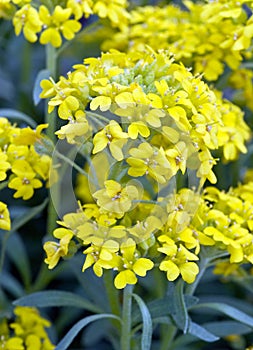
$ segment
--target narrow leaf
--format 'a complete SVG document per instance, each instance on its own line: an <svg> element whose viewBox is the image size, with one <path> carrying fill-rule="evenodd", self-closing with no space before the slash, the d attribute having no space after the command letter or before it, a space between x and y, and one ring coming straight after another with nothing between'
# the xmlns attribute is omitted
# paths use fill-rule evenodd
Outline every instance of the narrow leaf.
<svg viewBox="0 0 253 350"><path fill-rule="evenodd" d="M71 292L61 291L56 291L53 290L49 291L44 291L33 293L29 295L23 297L13 302L14 305L28 306L43 307L51 307L55 306L56 307L65 306L82 308L89 311L96 313L102 311L93 303L92 303L78 295Z"/></svg>
<svg viewBox="0 0 253 350"><path fill-rule="evenodd" d="M0 115L3 117L7 117L11 119L18 120L24 122L29 125L33 128L36 128L37 124L32 118L22 112L12 109L0 109Z"/></svg>
<svg viewBox="0 0 253 350"><path fill-rule="evenodd" d="M183 330L184 333L187 333L189 318L187 310L183 293L183 288L184 284L183 280L179 280L175 288L175 293L173 294L172 303L173 308L172 317L176 324L179 329Z"/></svg>
<svg viewBox="0 0 253 350"><path fill-rule="evenodd" d="M207 330L219 337L224 337L232 334L241 335L247 334L252 332L251 328L245 325L235 321L221 321L217 322L213 322L205 323L204 326Z"/></svg>
<svg viewBox="0 0 253 350"><path fill-rule="evenodd" d="M22 278L24 286L27 287L30 285L31 279L31 268L25 246L20 236L14 232L8 239L6 247L6 252L13 263L14 263ZM15 247L15 249L12 248Z"/></svg>
<svg viewBox="0 0 253 350"><path fill-rule="evenodd" d="M39 71L35 80L33 91L33 101L35 106L40 102L41 98L39 97L41 92L42 92L42 87L41 89L40 82L44 79L48 79L50 76L50 71L46 69L42 69L44 70Z"/></svg>
<svg viewBox="0 0 253 350"><path fill-rule="evenodd" d="M83 319L77 322L64 337L58 344L55 349L56 350L64 350L68 349L69 346L73 340L82 329L89 324L97 320L107 318L111 318L116 319L120 321L120 318L114 315L110 314L101 314L99 315L94 315L86 317Z"/></svg>
<svg viewBox="0 0 253 350"><path fill-rule="evenodd" d="M202 308L208 308L216 310L232 318L233 319L251 327L253 327L253 317L250 316L234 307L231 306L223 303L201 303L192 307L192 310Z"/></svg>
<svg viewBox="0 0 253 350"><path fill-rule="evenodd" d="M151 348L152 336L152 321L150 313L146 305L142 299L136 294L133 294L133 296L137 303L140 309L142 316L143 327L142 332L141 345L141 349L144 350L148 350Z"/></svg>
<svg viewBox="0 0 253 350"><path fill-rule="evenodd" d="M147 304L152 319L171 315L174 311L172 302L171 301L174 294L174 291L173 294L165 297L161 299L157 299L153 300ZM193 296L188 295L184 295L184 299L185 303L187 309L191 307L197 303L199 299ZM135 309L133 313L133 317L132 320L133 324L138 324L141 320L141 315L139 311L140 310Z"/></svg>
<svg viewBox="0 0 253 350"><path fill-rule="evenodd" d="M0 273L0 285L16 298L19 297L24 294L24 291L21 285L15 277L10 274L6 273L2 273L1 275Z"/></svg>
<svg viewBox="0 0 253 350"><path fill-rule="evenodd" d="M207 342L213 342L218 340L220 338L215 335L211 333L203 327L189 320L188 334L189 333L197 337L198 338Z"/></svg>
<svg viewBox="0 0 253 350"><path fill-rule="evenodd" d="M23 215L15 219L14 220L13 222L11 231L13 231L13 232L17 230L33 218L43 210L46 206L48 202L48 198L46 198L41 204L32 208L28 208L30 209Z"/></svg>

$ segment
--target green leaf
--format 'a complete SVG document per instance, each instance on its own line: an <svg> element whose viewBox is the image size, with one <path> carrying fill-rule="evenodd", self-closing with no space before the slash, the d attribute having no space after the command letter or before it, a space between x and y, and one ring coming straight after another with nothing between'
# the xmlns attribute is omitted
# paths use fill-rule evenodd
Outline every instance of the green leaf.
<svg viewBox="0 0 253 350"><path fill-rule="evenodd" d="M93 303L92 303L78 295L71 292L49 290L51 291L44 291L33 293L29 295L23 297L13 302L14 305L28 306L43 307L51 307L55 306L56 307L65 306L81 308L92 312L99 313L101 310Z"/></svg>
<svg viewBox="0 0 253 350"><path fill-rule="evenodd" d="M152 321L150 313L148 309L148 308L144 302L137 294L133 294L133 296L137 303L140 309L142 315L142 319L143 325L142 329L141 348L143 350L148 350L151 348L152 336Z"/></svg>
<svg viewBox="0 0 253 350"><path fill-rule="evenodd" d="M26 249L24 244L21 238L18 234L13 233L8 239L6 247L6 252L15 265L18 271L19 271L23 281L24 286L26 287L30 286L31 278L31 269ZM19 296L21 295L17 295L17 297ZM12 248L15 247L15 249Z"/></svg>
<svg viewBox="0 0 253 350"><path fill-rule="evenodd" d="M207 342L213 342L218 340L220 338L215 335L211 333L203 327L189 320L188 333L197 337L198 338Z"/></svg>
<svg viewBox="0 0 253 350"><path fill-rule="evenodd" d="M21 285L15 277L8 273L3 273L1 274L0 275L0 285L12 295L16 298L22 296L24 293L24 291Z"/></svg>
<svg viewBox="0 0 253 350"><path fill-rule="evenodd" d="M22 112L12 109L0 109L0 116L5 117L7 117L11 119L18 120L24 122L29 125L33 128L35 128L37 127L37 123L30 117Z"/></svg>
<svg viewBox="0 0 253 350"><path fill-rule="evenodd" d="M173 296L167 296L161 299L156 299L148 303L147 304L152 320L157 319L155 318L165 317L171 315L174 311L174 309L171 301ZM197 303L198 302L198 298L188 295L184 295L185 304L187 309L191 307ZM134 310L132 320L133 324L135 324L141 321L141 315L139 311L140 310Z"/></svg>
<svg viewBox="0 0 253 350"><path fill-rule="evenodd" d="M171 302L173 311L172 312L172 317L174 321L179 329L183 330L184 333L186 333L188 328L189 317L183 293L184 281L180 279L177 283L173 295Z"/></svg>
<svg viewBox="0 0 253 350"><path fill-rule="evenodd" d="M58 344L55 349L56 350L64 350L68 349L69 346L73 340L82 329L89 324L97 320L105 318L112 318L120 321L120 318L114 315L110 314L102 314L98 315L94 315L86 317L83 319L77 322L64 337Z"/></svg>
<svg viewBox="0 0 253 350"><path fill-rule="evenodd" d="M14 220L13 222L11 231L13 232L17 230L33 218L38 214L43 211L46 206L48 202L48 198L46 198L41 204L32 208L29 208L25 214L15 219Z"/></svg>
<svg viewBox="0 0 253 350"><path fill-rule="evenodd" d="M252 305L251 303L241 299L227 295L215 295L215 301L213 295L205 295L199 297L199 303L206 303L213 302L226 304L236 308L237 309L251 316L253 316L253 312ZM217 314L217 311L211 311L213 312Z"/></svg>
<svg viewBox="0 0 253 350"><path fill-rule="evenodd" d="M233 319L251 327L253 327L253 317L250 316L234 307L231 306L223 303L217 303L213 302L215 303L200 303L196 305L191 308L192 310L205 308L209 308L220 312L232 318Z"/></svg>
<svg viewBox="0 0 253 350"><path fill-rule="evenodd" d="M38 105L38 104L40 101L41 100L40 95L42 91L42 89L40 85L40 82L44 79L49 79L50 75L50 71L46 69L40 70L36 77L33 90L33 101L35 106Z"/></svg>
<svg viewBox="0 0 253 350"><path fill-rule="evenodd" d="M205 323L204 326L207 330L216 335L216 336L223 337L233 334L242 335L247 334L252 332L252 330L250 327L235 321L220 321L218 322L213 322Z"/></svg>

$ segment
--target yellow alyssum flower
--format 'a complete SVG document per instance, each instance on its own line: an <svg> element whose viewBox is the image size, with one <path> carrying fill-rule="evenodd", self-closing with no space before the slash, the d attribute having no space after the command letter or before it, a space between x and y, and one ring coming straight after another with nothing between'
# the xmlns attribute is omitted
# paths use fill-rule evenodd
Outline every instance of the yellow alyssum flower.
<svg viewBox="0 0 253 350"><path fill-rule="evenodd" d="M53 269L57 264L60 258L66 256L68 253L69 244L73 236L73 232L71 230L64 228L59 228L53 231L55 232L53 233L54 237L60 239L59 243L51 241L45 243L43 247L46 252L47 256L45 260L45 263L47 263L49 269Z"/></svg>
<svg viewBox="0 0 253 350"><path fill-rule="evenodd" d="M145 51L146 44L156 50L165 49L174 54L176 61L185 63L190 67L194 67L194 73L204 73L206 79L215 82L224 71L226 64L233 70L237 70L243 58L243 55L249 47L253 34L252 15L248 15L246 4L251 8L251 1L236 2L235 0L224 1L201 2L185 1L185 8L180 8L174 4L170 4L165 6L140 6L131 11L128 28L116 33L104 42L101 49L116 48L134 53ZM152 35L156 31L156 36Z"/></svg>
<svg viewBox="0 0 253 350"><path fill-rule="evenodd" d="M103 274L103 269L110 269L111 267L111 260L112 260L119 249L119 244L113 240L110 239L103 243L100 240L99 245L93 244L84 251L84 254L86 254L86 258L82 270L83 271L92 266L93 268L94 273L100 278Z"/></svg>
<svg viewBox="0 0 253 350"><path fill-rule="evenodd" d="M92 153L95 154L102 151L108 146L112 155L115 159L119 161L123 159L124 157L122 150L123 145L127 142L128 134L124 132L123 133L121 126L115 121L113 120L109 122L109 123L104 129L96 133L96 134L93 139L93 141L94 147Z"/></svg>
<svg viewBox="0 0 253 350"><path fill-rule="evenodd" d="M154 264L150 259L138 257L138 253L136 250L136 245L133 239L129 238L126 242L122 243L120 249L122 257L116 256L115 259L116 264L114 264L115 268L119 271L114 280L115 287L118 289L126 288L124 287L128 284L137 284L137 279L136 275L143 277L145 277L147 272L153 268Z"/></svg>
<svg viewBox="0 0 253 350"><path fill-rule="evenodd" d="M25 38L32 43L37 41L38 37L38 33L41 31L43 23L40 19L38 11L34 7L29 4L26 4L20 9L16 12L13 18L13 24L15 29L15 33L17 36L23 31Z"/></svg>
<svg viewBox="0 0 253 350"><path fill-rule="evenodd" d="M10 230L11 228L11 226L10 215L6 204L0 201L0 229L6 230Z"/></svg>
<svg viewBox="0 0 253 350"><path fill-rule="evenodd" d="M38 145L41 149L41 144L44 142L42 132L47 126L47 124L38 125L36 129L31 129L30 127L20 128L15 125L13 125L5 118L0 118L0 181L7 179L8 171L10 173L8 187L17 190L13 197L17 198L21 197L24 199L30 199L34 192L34 189L42 187L42 181L40 180L47 181L49 177L49 171L51 163L51 158L42 152L38 153L35 150Z"/></svg>
<svg viewBox="0 0 253 350"><path fill-rule="evenodd" d="M45 329L51 326L50 322L46 319L40 316L39 312L36 308L30 307L17 306L14 310L15 318L14 322L8 324L6 319L0 325L0 330L3 331L3 335L1 332L0 343L1 349L8 350L53 350L55 347L51 342Z"/></svg>
<svg viewBox="0 0 253 350"><path fill-rule="evenodd" d="M40 38L40 44L46 44L51 43L55 47L60 47L62 43L62 40L61 33L66 40L72 40L77 32L81 29L81 24L77 21L73 19L69 19L72 13L70 8L65 8L65 9L58 5L55 8L53 13L51 14L46 6L41 5L39 9L39 17L45 29L42 32Z"/></svg>
<svg viewBox="0 0 253 350"><path fill-rule="evenodd" d="M167 272L167 278L169 281L173 281L178 278L181 273L183 280L189 283L193 283L199 271L198 265L194 261L198 260L199 258L188 250L182 245L177 246L174 241L165 235L161 235L158 239L162 244L162 247L156 249L161 252L167 256L159 265L159 270Z"/></svg>
<svg viewBox="0 0 253 350"><path fill-rule="evenodd" d="M32 197L34 193L34 189L36 189L42 187L42 182L38 179L36 178L36 174L31 167L28 162L25 161L20 159L15 161L12 166L12 171L16 176L9 181L8 187L16 190L16 193L14 194L14 198L18 198L21 197L25 200L26 200Z"/></svg>
<svg viewBox="0 0 253 350"><path fill-rule="evenodd" d="M166 179L172 176L171 167L169 162L166 157L164 149L162 147L159 149L152 147L148 142L143 142L136 148L132 148L128 151L131 156L132 157L128 157L126 161L130 166L129 171L128 169L128 174L134 177L137 177L145 175L149 175L153 178L160 183L165 183Z"/></svg>
<svg viewBox="0 0 253 350"><path fill-rule="evenodd" d="M119 27L123 29L126 27L128 21L129 15L126 9L128 4L126 0L112 0L108 1L104 0L81 0L77 2L73 0L68 0L67 4L67 8L70 8L75 17L76 21L80 19L84 16L86 18L93 14L97 15L101 18L108 18L113 26Z"/></svg>
<svg viewBox="0 0 253 350"><path fill-rule="evenodd" d="M7 19L11 19L15 11L15 8L12 3L11 0L1 0L0 3L0 18Z"/></svg>
<svg viewBox="0 0 253 350"><path fill-rule="evenodd" d="M104 184L106 189L97 190L93 195L96 200L98 205L103 209L110 212L122 213L122 214L130 210L132 206L132 200L137 200L139 196L138 190L136 186L128 184L124 187L119 183L113 180L107 180Z"/></svg>

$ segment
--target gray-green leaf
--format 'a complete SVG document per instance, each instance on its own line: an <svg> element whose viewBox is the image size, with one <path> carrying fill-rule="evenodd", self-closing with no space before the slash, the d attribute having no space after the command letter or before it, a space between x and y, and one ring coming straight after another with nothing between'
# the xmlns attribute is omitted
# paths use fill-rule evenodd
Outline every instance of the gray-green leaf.
<svg viewBox="0 0 253 350"><path fill-rule="evenodd" d="M114 315L110 314L102 314L98 315L94 315L86 317L83 319L77 322L64 337L58 344L55 349L56 350L64 350L68 349L69 346L73 340L82 329L89 324L97 320L107 318L112 318L120 321L120 318Z"/></svg>
<svg viewBox="0 0 253 350"><path fill-rule="evenodd" d="M152 336L152 320L148 308L144 302L137 294L133 294L133 296L137 303L140 309L142 316L143 327L142 328L141 347L142 350L148 350L151 348Z"/></svg>

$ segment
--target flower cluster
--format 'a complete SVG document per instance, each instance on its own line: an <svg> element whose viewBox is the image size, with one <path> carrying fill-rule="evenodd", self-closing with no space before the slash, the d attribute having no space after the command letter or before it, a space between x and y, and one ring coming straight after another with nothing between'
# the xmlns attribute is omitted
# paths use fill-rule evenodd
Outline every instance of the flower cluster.
<svg viewBox="0 0 253 350"><path fill-rule="evenodd" d="M15 125L10 123L6 118L0 118L0 181L6 180L8 176L8 187L16 191L13 198L21 198L26 200L32 197L35 189L43 187L43 183L48 180L51 163L51 159L47 154L42 155L38 154L35 149L35 144L40 142L42 138L41 131L48 126L45 124L41 124L34 131L30 127L20 128ZM0 225L3 226L4 221L7 228L8 228L9 215L3 204L1 210L3 218L0 219Z"/></svg>
<svg viewBox="0 0 253 350"><path fill-rule="evenodd" d="M240 185L236 188L232 188L226 193L213 187L207 188L204 193L204 198L212 204L212 215L209 219L215 219L213 227L205 230L205 233L213 238L220 249L224 249L227 250L230 256L230 263L233 264L253 263L253 251L252 247L253 235L253 194L252 187L253 183L251 182L244 185Z"/></svg>
<svg viewBox="0 0 253 350"><path fill-rule="evenodd" d="M243 114L240 109L228 101L223 100L219 94L215 95L202 80L200 76L195 76L181 64L175 64L167 51L156 53L151 50L147 50L143 53L127 54L113 50L97 58L84 59L84 64L76 65L74 71L69 73L66 79L63 75L57 83L52 80L43 80L41 84L43 90L41 94L41 98L50 98L49 105L49 113L57 106L59 118L69 121L56 133L60 139L66 138L69 143L81 142L90 135L94 129L94 125L98 127L107 123L103 129L96 134L93 140L94 147L93 154L97 154L107 147L113 158L119 161L126 157L128 151L130 156L127 162L130 166L129 174L133 176L141 176L148 170L151 177L159 177L159 183L174 176L179 169L184 173L188 160L198 153L193 163L198 176L203 183L207 179L213 183L217 181L211 169L216 162L209 151L221 147L225 160L234 160L240 152L246 153L245 142L250 136L249 129L243 119ZM145 158L152 158L151 153L156 152L155 147L159 148L155 161L157 171L153 173L145 162ZM110 112L115 114L107 119L84 109L93 111ZM131 149L131 144L140 136L143 140L143 144ZM121 126L116 120L109 120L116 116L121 118ZM142 155L136 158L137 153Z"/></svg>
<svg viewBox="0 0 253 350"><path fill-rule="evenodd" d="M207 188L201 196L186 188L182 189L177 194L172 194L165 198L159 198L156 204L152 202L140 203L130 211L127 211L131 194L135 192L131 190L128 196L119 191L119 185L111 180L110 189L107 182L105 190L100 190L95 194L96 198L106 198L105 205L100 207L101 201L94 204L86 204L75 213L71 213L64 216L63 221L58 223L63 227L55 229L54 236L59 242L46 242L44 248L47 254L46 262L51 269L56 265L61 257L70 257L81 246L86 257L83 267L83 271L92 266L96 276L102 276L104 269L113 269L116 273L114 283L117 288L124 288L126 284L137 284L137 276L145 276L148 270L158 266L161 271L165 271L169 281L174 281L180 274L187 283L193 283L199 271L197 263L201 251L204 246L212 246L225 253L229 257L230 265L246 263L253 263L252 241L253 237L253 198L252 183L231 189L227 193L220 191L214 187ZM117 212L118 206L126 204L125 214ZM111 193L110 190L118 191L116 200L115 193Z"/></svg>
<svg viewBox="0 0 253 350"><path fill-rule="evenodd" d="M45 329L50 326L50 322L42 317L40 315L37 309L29 307L23 307L19 306L15 308L14 313L16 317L14 322L13 322L8 325L7 320L3 320L0 324L0 348L4 350L53 350L55 347L51 342L49 338Z"/></svg>
<svg viewBox="0 0 253 350"><path fill-rule="evenodd" d="M144 6L134 9L130 14L129 26L105 41L102 47L104 51L112 47L133 52L145 50L146 45L151 46L155 51L161 48L167 49L174 54L177 61L182 61L185 65L193 67L195 73L204 73L205 78L210 81L215 81L224 72L225 64L231 69L236 71L244 57L251 57L251 53L250 49L253 30L252 1L244 0L237 1L233 0L226 1L220 0L215 1L201 2L184 1L184 9L172 4L163 7L155 6Z"/></svg>
<svg viewBox="0 0 253 350"><path fill-rule="evenodd" d="M67 40L72 40L76 33L80 31L82 27L81 20L94 14L103 19L108 18L112 25L123 29L126 25L128 18L128 14L126 10L127 4L126 0L79 0L81 1L70 0L62 1L54 7L46 7L43 3L39 6L30 0L0 0L0 18L12 18L16 36L22 32L27 40L33 43L37 41L39 35L39 40L41 44L51 43L55 47L61 47L63 38Z"/></svg>
<svg viewBox="0 0 253 350"><path fill-rule="evenodd" d="M48 108L51 113L57 106L59 117L68 123L55 133L61 138L86 150L86 142L90 142L89 165L92 164L91 176L84 183L87 202L75 213L66 214L58 223L62 226L54 231L54 236L58 241L45 242L44 248L47 254L45 262L53 269L61 257L71 257L81 246L86 257L83 267L83 271L92 266L96 276L102 276L104 269L112 269L117 271L114 283L117 288L123 288L128 284L135 284L138 276L143 276L155 266L166 272L168 280L173 281L180 275L188 283L193 283L199 270L197 263L202 246L220 246L220 242L212 230L217 230L215 221L217 212L209 204L208 200L200 196L192 190L184 188L178 192L170 188L179 172L183 175L191 169L199 180L200 189L207 179L212 183L217 182L213 168L217 161L210 152L220 147L226 160L236 159L238 152L246 152L245 142L249 137L249 129L244 121L242 111L230 102L222 100L219 93L211 91L199 75L195 76L181 64L175 63L167 51L154 52L151 48L144 52L124 53L114 50L103 54L98 58L86 58L83 64L76 65L73 72L69 72L67 78L62 76L58 82L51 80L43 80L41 98L49 98ZM103 162L103 173L98 169ZM229 253L232 247L227 246Z"/></svg>

